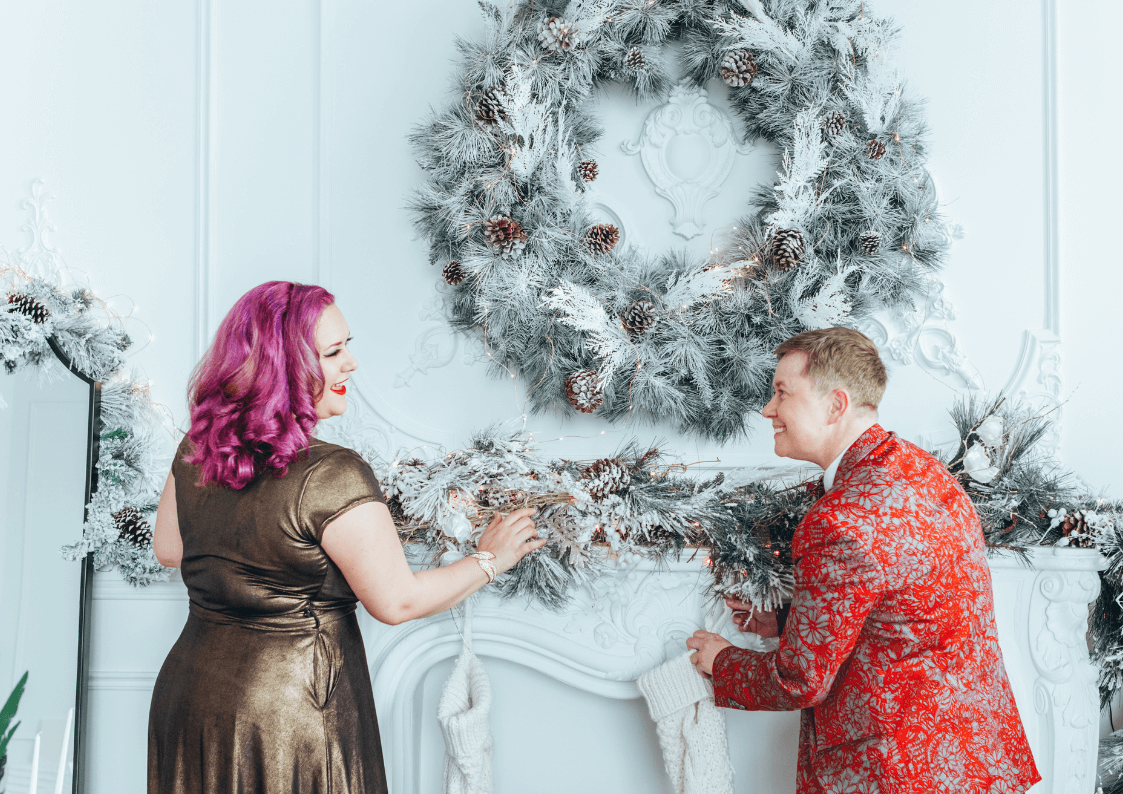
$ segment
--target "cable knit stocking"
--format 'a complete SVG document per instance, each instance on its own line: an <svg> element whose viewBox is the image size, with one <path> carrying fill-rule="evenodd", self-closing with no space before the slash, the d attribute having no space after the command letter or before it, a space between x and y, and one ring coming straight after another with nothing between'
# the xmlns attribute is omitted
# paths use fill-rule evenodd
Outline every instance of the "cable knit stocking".
<svg viewBox="0 0 1123 794"><path fill-rule="evenodd" d="M478 658L466 646L458 658L452 673L446 683L438 707L438 720L446 745L444 776L446 794L490 794L492 787L492 741L488 721L491 698L490 682Z"/></svg>
<svg viewBox="0 0 1123 794"><path fill-rule="evenodd" d="M696 671L688 653L662 664L640 677L637 683L648 704L651 716L655 723L666 767L676 794L733 794L733 772L729 757L724 715L716 708L711 684Z"/></svg>

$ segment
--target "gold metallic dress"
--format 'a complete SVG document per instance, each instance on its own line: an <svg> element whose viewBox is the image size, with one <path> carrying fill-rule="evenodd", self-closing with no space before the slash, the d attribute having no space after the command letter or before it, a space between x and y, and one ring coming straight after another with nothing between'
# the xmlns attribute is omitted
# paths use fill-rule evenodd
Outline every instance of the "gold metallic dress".
<svg viewBox="0 0 1123 794"><path fill-rule="evenodd" d="M314 440L306 457L292 464L284 478L265 474L240 491L218 486L196 487L197 470L182 460L189 443L184 440L173 465L180 531L183 542L182 575L190 596L190 614L155 683L149 722L148 787L149 794L383 794L387 791L376 715L366 656L355 613L357 599L340 572L319 545L326 524L355 505L385 500L371 469L354 451Z"/></svg>

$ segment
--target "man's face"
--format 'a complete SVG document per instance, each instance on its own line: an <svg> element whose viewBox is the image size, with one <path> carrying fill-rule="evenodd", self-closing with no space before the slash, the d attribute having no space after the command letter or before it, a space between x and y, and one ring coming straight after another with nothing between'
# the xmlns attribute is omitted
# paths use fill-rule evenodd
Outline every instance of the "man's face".
<svg viewBox="0 0 1123 794"><path fill-rule="evenodd" d="M773 381L774 395L762 411L763 415L771 420L774 431L775 455L819 463L824 447L828 445L832 419L832 393L819 394L811 377L806 374L808 355L801 351L793 351L784 355L777 367Z"/></svg>

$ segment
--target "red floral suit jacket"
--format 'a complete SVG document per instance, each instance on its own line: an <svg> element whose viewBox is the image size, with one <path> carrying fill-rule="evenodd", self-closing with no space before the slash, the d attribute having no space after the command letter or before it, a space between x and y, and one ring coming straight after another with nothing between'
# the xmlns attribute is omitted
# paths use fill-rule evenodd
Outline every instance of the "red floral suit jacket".
<svg viewBox="0 0 1123 794"><path fill-rule="evenodd" d="M802 710L798 779L798 792L1021 792L1040 780L1011 691L998 644L991 583L980 522L968 496L939 460L874 424L849 449L841 460L833 488L813 506L794 534L795 586L792 605L777 651L763 654L732 647L721 650L712 667L717 705L754 710Z"/></svg>

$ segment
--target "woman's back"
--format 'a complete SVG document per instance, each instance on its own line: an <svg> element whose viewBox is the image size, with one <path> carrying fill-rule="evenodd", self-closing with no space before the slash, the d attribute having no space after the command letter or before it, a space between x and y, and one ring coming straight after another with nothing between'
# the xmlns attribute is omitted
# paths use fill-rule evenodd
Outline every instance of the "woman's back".
<svg viewBox="0 0 1123 794"><path fill-rule="evenodd" d="M379 734L365 653L355 614L356 597L338 569L319 545L325 524L348 509L383 497L369 466L352 450L314 441L281 478L266 471L240 490L218 485L196 486L198 470L183 460L190 444L183 442L173 465L177 514L183 547L182 567L191 602L188 622L161 670L154 689L149 725L149 791L164 794L229 794L236 792L378 794L386 792Z"/></svg>
<svg viewBox="0 0 1123 794"><path fill-rule="evenodd" d="M320 546L324 525L339 514L364 502L384 500L370 467L351 449L313 440L307 453L290 464L287 474L279 478L265 472L241 490L212 484L196 487L197 469L182 460L190 445L185 438L173 464L178 519L183 544L182 575L193 604L220 613L243 618L299 612L307 608L330 609L352 606L358 601L340 572Z"/></svg>

